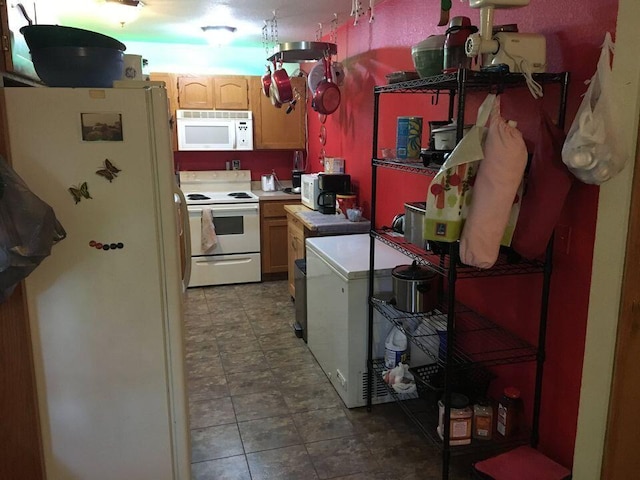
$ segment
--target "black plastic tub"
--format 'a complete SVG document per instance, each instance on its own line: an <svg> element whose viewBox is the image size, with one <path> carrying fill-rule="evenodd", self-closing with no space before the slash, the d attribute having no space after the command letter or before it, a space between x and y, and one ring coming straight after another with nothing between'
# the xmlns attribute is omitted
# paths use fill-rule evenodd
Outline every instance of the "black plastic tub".
<svg viewBox="0 0 640 480"><path fill-rule="evenodd" d="M92 87L107 88L112 87L113 81L122 78L124 66L124 56L123 51L114 48L92 47L57 46L35 49L30 51L36 73L47 86L54 87Z"/></svg>

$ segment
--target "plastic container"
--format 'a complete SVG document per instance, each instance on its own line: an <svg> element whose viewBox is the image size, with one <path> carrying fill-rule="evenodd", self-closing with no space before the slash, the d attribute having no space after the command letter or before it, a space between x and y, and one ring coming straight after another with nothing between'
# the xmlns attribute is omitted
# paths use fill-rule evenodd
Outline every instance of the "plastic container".
<svg viewBox="0 0 640 480"><path fill-rule="evenodd" d="M443 49L446 35L433 35L413 46L411 50L413 63L420 77L423 78L441 74L443 67L444 53Z"/></svg>
<svg viewBox="0 0 640 480"><path fill-rule="evenodd" d="M464 395L452 392L451 397L450 419L449 440L449 445L453 446L462 445L471 444L473 411L469 405L469 399ZM444 440L444 411L445 409L443 400L438 400L439 416L439 423L437 429L440 438Z"/></svg>
<svg viewBox="0 0 640 480"><path fill-rule="evenodd" d="M515 387L505 387L503 395L499 402L498 409L497 429L498 433L507 438L517 434L520 429L523 416L523 404L520 395L520 390Z"/></svg>
<svg viewBox="0 0 640 480"><path fill-rule="evenodd" d="M396 149L397 159L419 159L420 157L422 130L423 121L422 117L397 117Z"/></svg>
<svg viewBox="0 0 640 480"><path fill-rule="evenodd" d="M408 344L406 335L402 331L395 327L393 327L387 336L385 342L385 366L390 369L395 367L400 363L408 363Z"/></svg>
<svg viewBox="0 0 640 480"><path fill-rule="evenodd" d="M472 436L474 439L487 440L491 440L493 433L493 409L489 401L485 399L477 401L473 408L473 423Z"/></svg>

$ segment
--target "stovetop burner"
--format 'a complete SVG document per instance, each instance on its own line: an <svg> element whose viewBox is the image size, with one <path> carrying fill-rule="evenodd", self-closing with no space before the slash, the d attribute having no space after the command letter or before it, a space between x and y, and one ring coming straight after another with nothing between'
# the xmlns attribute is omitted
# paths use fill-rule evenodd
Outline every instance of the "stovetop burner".
<svg viewBox="0 0 640 480"><path fill-rule="evenodd" d="M252 198L250 195L245 192L232 192L227 195L236 198Z"/></svg>
<svg viewBox="0 0 640 480"><path fill-rule="evenodd" d="M187 197L190 200L209 200L212 198L205 195L196 193L191 193L193 194L188 194Z"/></svg>

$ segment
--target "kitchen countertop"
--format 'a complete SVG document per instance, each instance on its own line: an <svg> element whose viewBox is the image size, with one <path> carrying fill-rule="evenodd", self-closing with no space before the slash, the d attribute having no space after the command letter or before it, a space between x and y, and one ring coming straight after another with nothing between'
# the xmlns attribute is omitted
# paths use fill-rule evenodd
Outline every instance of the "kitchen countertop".
<svg viewBox="0 0 640 480"><path fill-rule="evenodd" d="M303 205L284 205L285 211L299 219L308 230L322 234L344 234L367 233L370 231L370 221L365 219L359 222L352 222L347 219L341 214L323 214L317 211L312 210Z"/></svg>
<svg viewBox="0 0 640 480"><path fill-rule="evenodd" d="M272 191L266 192L262 190L252 190L252 193L259 197L259 201L280 200L291 200L292 202L299 201L301 197L299 193L297 194L292 194L286 193L282 191Z"/></svg>

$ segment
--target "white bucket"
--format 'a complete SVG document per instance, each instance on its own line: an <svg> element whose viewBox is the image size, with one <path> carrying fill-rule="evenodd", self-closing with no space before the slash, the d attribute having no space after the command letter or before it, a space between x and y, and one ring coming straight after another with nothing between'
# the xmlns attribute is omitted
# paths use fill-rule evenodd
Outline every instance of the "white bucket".
<svg viewBox="0 0 640 480"><path fill-rule="evenodd" d="M390 369L396 367L400 362L407 364L408 360L407 356L408 352L407 347L407 338L405 334L394 326L387 336L385 342L385 366Z"/></svg>

